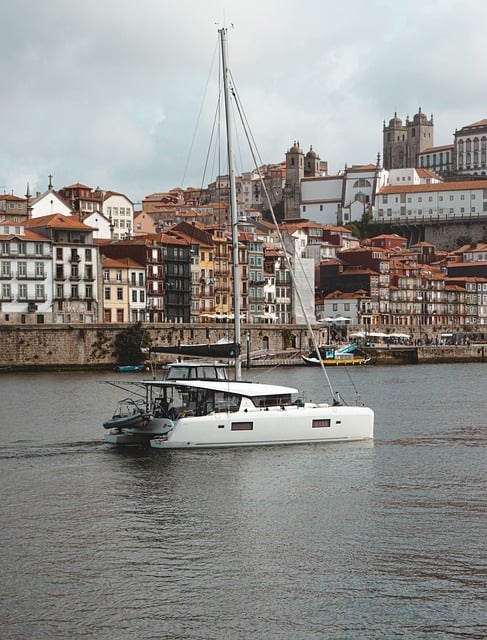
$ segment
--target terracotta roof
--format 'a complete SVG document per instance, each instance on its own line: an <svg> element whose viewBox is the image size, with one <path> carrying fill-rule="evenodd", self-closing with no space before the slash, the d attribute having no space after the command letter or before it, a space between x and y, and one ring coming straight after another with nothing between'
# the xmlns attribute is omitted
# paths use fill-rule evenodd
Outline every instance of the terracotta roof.
<svg viewBox="0 0 487 640"><path fill-rule="evenodd" d="M30 228L43 227L64 229L93 231L93 228L81 222L77 216L61 214L55 214L29 219L24 222L25 226Z"/></svg>
<svg viewBox="0 0 487 640"><path fill-rule="evenodd" d="M470 128L483 127L487 126L487 119L482 119L484 120L481 120L465 126L461 128Z"/></svg>
<svg viewBox="0 0 487 640"><path fill-rule="evenodd" d="M86 189L91 191L91 187L88 186L78 182L78 183L68 186L66 186L62 188L63 190L68 189Z"/></svg>
<svg viewBox="0 0 487 640"><path fill-rule="evenodd" d="M119 258L111 258L106 256L102 256L102 267L114 267L133 268L137 268L144 269L144 266L129 257Z"/></svg>
<svg viewBox="0 0 487 640"><path fill-rule="evenodd" d="M26 202L26 198L22 198L11 194L3 194L1 195L0 196L0 200L10 201L21 202Z"/></svg>
<svg viewBox="0 0 487 640"><path fill-rule="evenodd" d="M429 153L441 151L445 150L454 149L454 144L448 144L450 145L446 145L431 147L426 149L420 152L420 155L427 153Z"/></svg>
<svg viewBox="0 0 487 640"><path fill-rule="evenodd" d="M356 166L348 167L346 171L347 171L347 173L357 172L368 171L373 171L377 169L377 165L373 164L366 164L368 165Z"/></svg>
<svg viewBox="0 0 487 640"><path fill-rule="evenodd" d="M387 195L399 193L429 192L442 191L480 190L483 189L487 189L487 180L471 180L467 181L457 181L442 183L407 185L400 185L386 186L378 191L378 195Z"/></svg>
<svg viewBox="0 0 487 640"><path fill-rule="evenodd" d="M442 179L434 172L428 169L422 168L417 168L416 171L419 177L422 178L430 178L440 180Z"/></svg>

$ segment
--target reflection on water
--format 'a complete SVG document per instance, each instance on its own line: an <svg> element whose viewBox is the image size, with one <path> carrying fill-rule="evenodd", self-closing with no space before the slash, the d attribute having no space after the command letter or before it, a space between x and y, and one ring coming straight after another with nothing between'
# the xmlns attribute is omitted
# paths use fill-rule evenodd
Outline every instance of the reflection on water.
<svg viewBox="0 0 487 640"><path fill-rule="evenodd" d="M338 638L486 638L487 632L484 610L486 595L486 488L485 459L487 400L485 396L485 369L481 365L362 368L353 372L364 399L377 411L375 442L208 451L155 451L142 447L114 448L103 443L101 423L119 395L86 374L11 375L0 387L2 407L0 458L2 477L2 580L0 588L2 639L74 638ZM318 393L318 371L303 368L269 373L273 380L305 388L308 397ZM340 392L347 383L347 375L337 371ZM463 402L449 402L459 395Z"/></svg>

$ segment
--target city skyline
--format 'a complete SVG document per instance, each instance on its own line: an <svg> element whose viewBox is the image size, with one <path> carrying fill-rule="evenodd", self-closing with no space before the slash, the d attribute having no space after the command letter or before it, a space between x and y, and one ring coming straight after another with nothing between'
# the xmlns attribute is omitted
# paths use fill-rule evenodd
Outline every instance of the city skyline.
<svg viewBox="0 0 487 640"><path fill-rule="evenodd" d="M483 25L487 16L487 4L476 0L461 4L456 0L415 1L393 8L379 0L365 4L356 0L344 6L312 1L301 6L271 1L262 7L252 0L244 5L232 1L186 4L145 0L131 7L108 1L99 6L90 0L81 7L69 3L20 1L2 9L3 36L0 45L0 66L5 89L0 109L3 148L0 154L0 191L22 196L28 182L33 193L46 190L50 173L56 189L78 182L123 192L136 203L148 194L177 187L205 186L218 175L217 167L202 175L216 100L206 102L197 135L193 138L217 38L217 22L235 25L229 34L231 68L264 163L283 162L286 151L297 138L305 152L312 145L333 175L346 165L374 163L382 148L382 124L396 113L403 119L421 109L435 120L434 145L452 144L455 129L484 118L485 94L479 71L482 60ZM253 164L243 158L238 172L251 170Z"/></svg>

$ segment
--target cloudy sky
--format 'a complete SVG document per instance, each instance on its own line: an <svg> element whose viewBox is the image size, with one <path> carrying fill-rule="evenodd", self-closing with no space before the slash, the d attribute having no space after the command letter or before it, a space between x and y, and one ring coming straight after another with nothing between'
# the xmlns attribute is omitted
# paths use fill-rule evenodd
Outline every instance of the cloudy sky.
<svg viewBox="0 0 487 640"><path fill-rule="evenodd" d="M207 185L220 170L214 154L207 160L216 102L218 65L214 61L218 25L229 25L229 59L232 73L263 162L280 162L295 139L306 152L312 145L334 174L346 165L375 163L377 153L382 151L382 125L396 113L403 119L416 113L419 107L435 121L435 145L451 144L455 129L487 117L486 46L487 0L245 0L4 0L0 5L0 67L3 90L0 102L0 191L23 196L28 182L32 193L46 190L50 173L56 189L79 181L93 187L123 192L136 203L149 193L182 187ZM237 172L252 168L239 139Z"/></svg>

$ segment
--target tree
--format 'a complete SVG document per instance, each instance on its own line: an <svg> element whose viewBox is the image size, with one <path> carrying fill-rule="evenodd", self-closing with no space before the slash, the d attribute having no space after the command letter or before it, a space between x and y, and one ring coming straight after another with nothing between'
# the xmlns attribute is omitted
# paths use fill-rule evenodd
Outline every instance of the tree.
<svg viewBox="0 0 487 640"><path fill-rule="evenodd" d="M459 247L472 244L472 239L470 236L464 235L463 236L459 236L456 240L456 246Z"/></svg>
<svg viewBox="0 0 487 640"><path fill-rule="evenodd" d="M114 341L117 360L120 365L127 365L138 364L144 361L145 357L140 349L150 347L151 339L148 330L142 327L141 323L138 322L130 327L119 332Z"/></svg>

